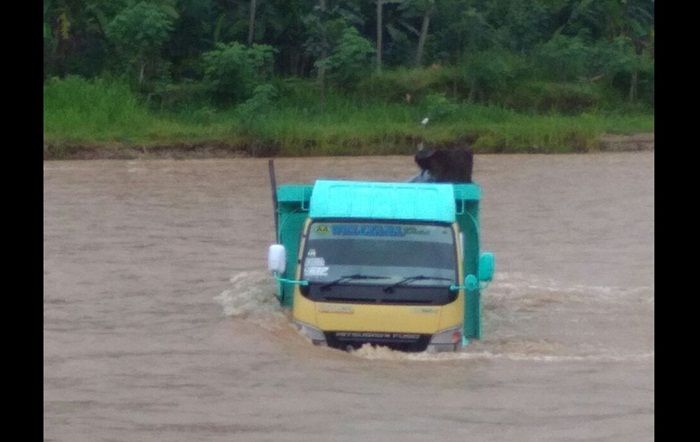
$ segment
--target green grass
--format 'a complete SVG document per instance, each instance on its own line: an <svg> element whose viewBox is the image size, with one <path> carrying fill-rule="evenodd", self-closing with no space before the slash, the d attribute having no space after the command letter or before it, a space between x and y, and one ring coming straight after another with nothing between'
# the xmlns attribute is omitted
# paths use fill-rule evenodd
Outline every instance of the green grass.
<svg viewBox="0 0 700 442"><path fill-rule="evenodd" d="M280 155L360 155L406 153L412 152L419 138L425 139L428 144L453 142L462 139L472 140L476 152L564 152L597 150L600 135L607 133L625 134L641 132L653 132L653 113L590 113L577 115L539 114L521 113L499 107L464 103L456 105L449 113L432 119L425 130L418 124L428 111L422 104L386 103L350 98L330 93L323 110L316 100L282 97L275 106L246 120L233 109L219 110L204 106L195 106L175 112L159 112L148 109L124 84L102 80L87 81L73 76L62 80L48 81L44 87L44 134L46 144L143 146L213 142L242 147L254 141L278 144Z"/></svg>

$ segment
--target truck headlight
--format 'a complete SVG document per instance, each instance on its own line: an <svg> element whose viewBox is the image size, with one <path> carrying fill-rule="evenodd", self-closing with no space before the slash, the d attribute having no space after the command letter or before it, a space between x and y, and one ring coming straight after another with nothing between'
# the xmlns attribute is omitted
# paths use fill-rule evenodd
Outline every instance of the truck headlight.
<svg viewBox="0 0 700 442"><path fill-rule="evenodd" d="M432 336L429 344L427 347L426 351L431 352L454 351L459 350L462 346L462 324L457 327L455 327L444 330L437 333Z"/></svg>
<svg viewBox="0 0 700 442"><path fill-rule="evenodd" d="M302 322L298 321L294 321L298 331L304 336L312 341L313 344L318 345L326 345L326 341L325 334L319 329Z"/></svg>

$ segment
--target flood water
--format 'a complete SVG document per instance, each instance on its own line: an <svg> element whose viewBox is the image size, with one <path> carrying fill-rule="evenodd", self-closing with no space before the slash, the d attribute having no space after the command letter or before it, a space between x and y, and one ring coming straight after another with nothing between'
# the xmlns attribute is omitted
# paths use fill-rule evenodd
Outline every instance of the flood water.
<svg viewBox="0 0 700 442"><path fill-rule="evenodd" d="M275 239L266 159L51 161L44 162L44 437L53 441L442 441L489 440L522 441L576 440L631 441L654 440L654 158L651 152L572 155L476 155L473 178L482 186L482 249L495 252L495 279L483 293L483 339L454 354L401 353L382 348L364 348L351 353L311 346L291 325L288 314L276 304L273 282L265 271L267 248ZM277 183L311 182L318 177L398 181L407 179L416 172L411 157L276 159Z"/></svg>

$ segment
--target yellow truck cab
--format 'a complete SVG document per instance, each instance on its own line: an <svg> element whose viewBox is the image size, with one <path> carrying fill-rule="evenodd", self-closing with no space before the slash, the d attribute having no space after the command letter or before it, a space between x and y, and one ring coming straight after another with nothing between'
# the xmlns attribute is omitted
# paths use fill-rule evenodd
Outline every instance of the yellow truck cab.
<svg viewBox="0 0 700 442"><path fill-rule="evenodd" d="M278 244L271 245L268 255L268 267L277 280L277 295L282 305L292 309L292 317L299 330L315 344L345 349L356 348L366 343L407 351L455 351L481 336L481 284L492 280L494 262L492 253L479 251L479 213L480 187L476 184L400 183L328 180L318 180L313 185L295 184L275 186L274 193Z"/></svg>

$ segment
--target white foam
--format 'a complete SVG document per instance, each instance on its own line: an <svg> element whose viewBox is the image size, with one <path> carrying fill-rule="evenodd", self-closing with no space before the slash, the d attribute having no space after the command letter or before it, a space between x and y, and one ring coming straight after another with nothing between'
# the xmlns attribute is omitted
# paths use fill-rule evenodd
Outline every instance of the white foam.
<svg viewBox="0 0 700 442"><path fill-rule="evenodd" d="M549 354L537 352L533 353L525 351L498 352L488 351L472 351L467 348L458 352L430 353L425 352L415 353L407 353L390 349L386 347L365 344L360 348L350 352L353 356L373 360L404 360L429 362L463 360L500 360L546 362L574 362L578 361L585 362L642 362L654 359L654 352L635 354L600 353L596 354Z"/></svg>
<svg viewBox="0 0 700 442"><path fill-rule="evenodd" d="M275 282L267 272L242 272L235 275L230 279L231 287L213 298L223 307L223 312L225 316L247 320L268 328L272 327L279 328L282 319L286 320L286 316L275 294Z"/></svg>
<svg viewBox="0 0 700 442"><path fill-rule="evenodd" d="M517 274L504 274L500 280L495 282L484 293L484 307L491 321L501 321L503 327L508 327L507 322L511 320L523 321L529 319L521 313L528 310L533 318L539 315L538 311L549 311L570 308L579 311L583 302L592 302L596 311L605 312L611 302L629 302L632 295L637 301L640 295L651 296L653 289L646 287L623 288L587 286L575 286L567 287L552 280L530 278ZM367 344L350 353L355 356L367 359L430 361L459 360L503 360L553 362L588 361L643 361L653 359L655 353L619 353L610 348L577 345L573 346L547 339L522 338L512 330L506 337L502 328L500 337L472 342L460 352L450 353L407 353ZM292 329L288 311L281 306L275 294L277 285L266 271L243 271L231 277L229 287L214 298L222 307L224 316L247 321L269 330Z"/></svg>

